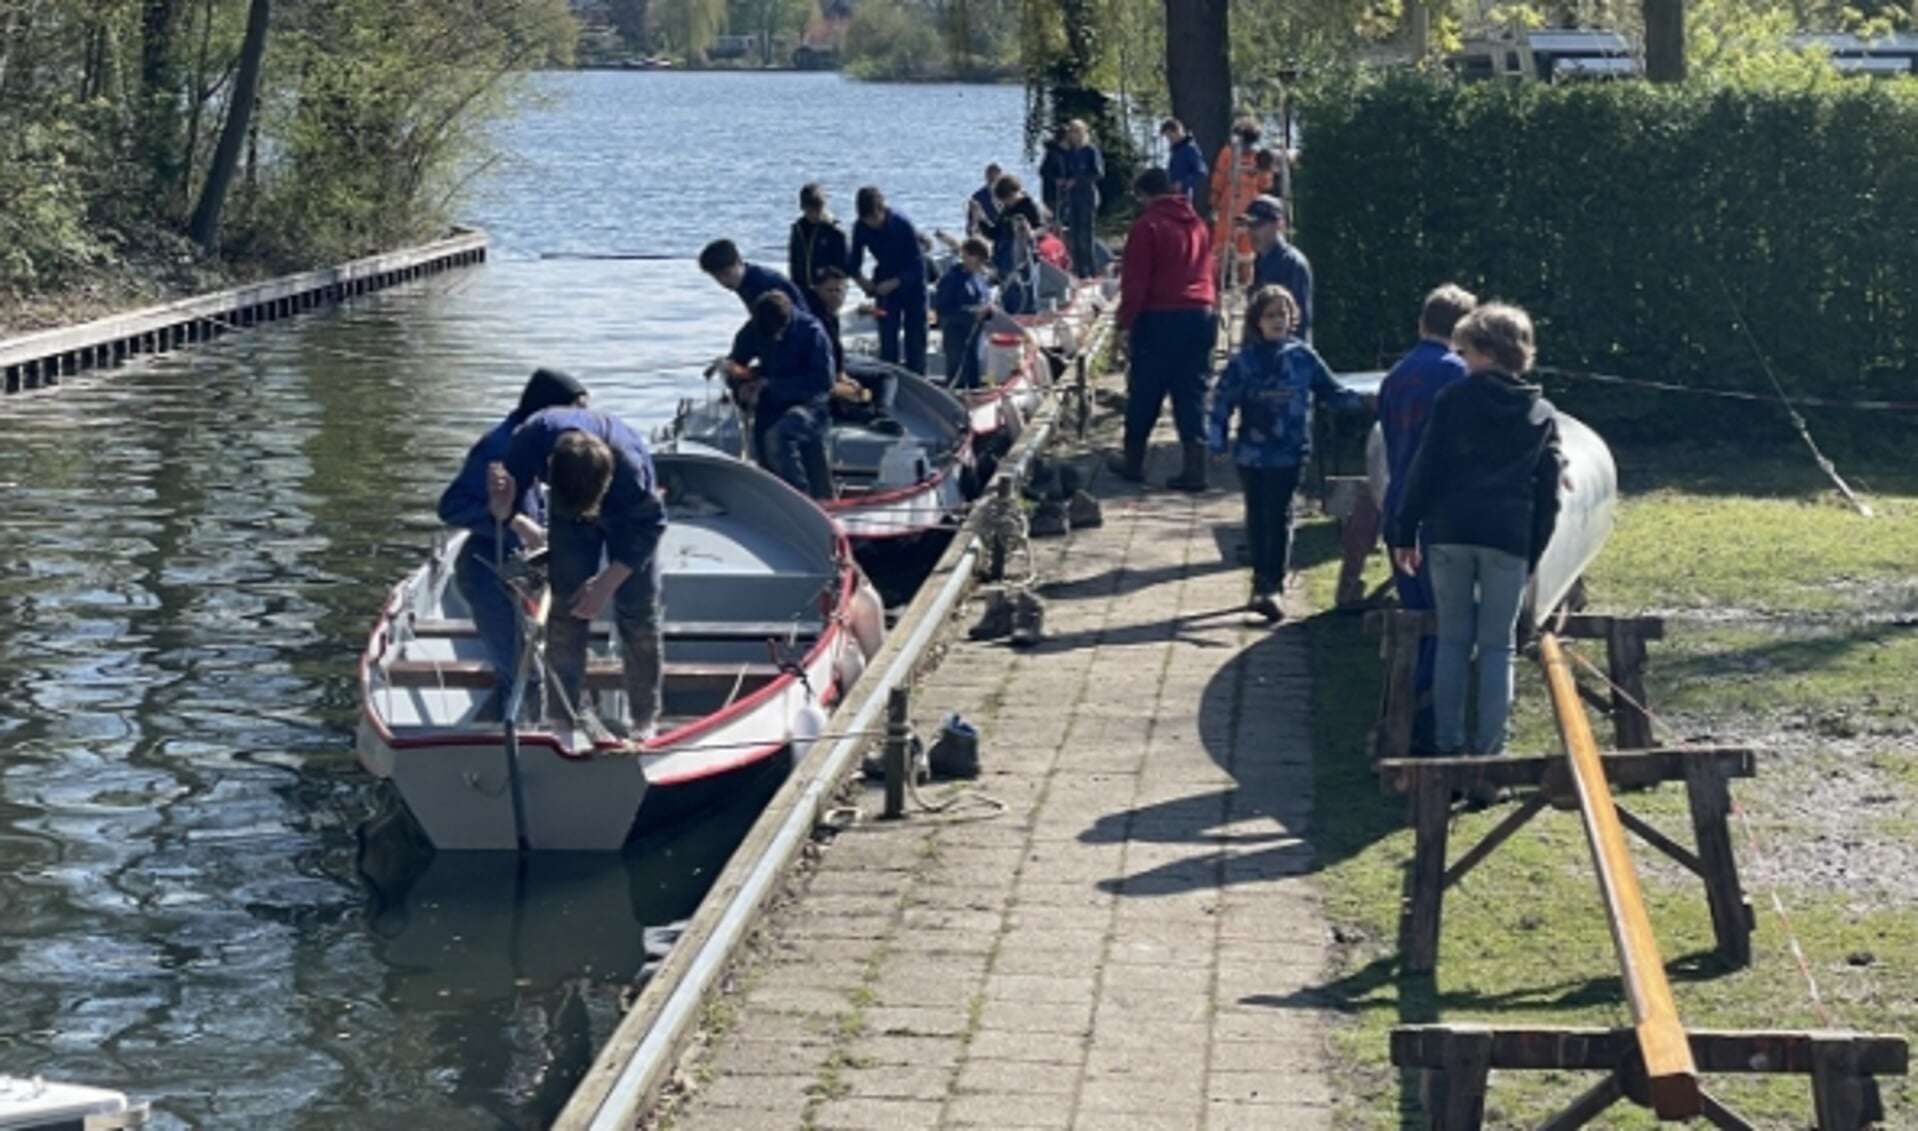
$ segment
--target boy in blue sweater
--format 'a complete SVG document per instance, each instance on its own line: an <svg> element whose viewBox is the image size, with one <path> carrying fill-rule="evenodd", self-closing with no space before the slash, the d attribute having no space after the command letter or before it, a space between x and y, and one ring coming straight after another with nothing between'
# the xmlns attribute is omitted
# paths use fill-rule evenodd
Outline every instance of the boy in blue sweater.
<svg viewBox="0 0 1918 1131"><path fill-rule="evenodd" d="M1311 443L1311 414L1316 394L1340 409L1364 408L1369 399L1338 384L1314 350L1294 336L1299 308L1289 291L1277 285L1257 289L1247 305L1241 346L1214 387L1207 444L1215 458L1228 452L1228 427L1235 410L1240 418L1236 445L1231 448L1245 497L1247 539L1252 560L1252 587L1247 609L1276 624L1283 616L1278 603L1288 566L1291 538L1291 505Z"/></svg>
<svg viewBox="0 0 1918 1131"><path fill-rule="evenodd" d="M661 643L657 549L667 521L645 440L615 416L579 407L554 407L532 414L513 434L503 461L488 469L488 506L496 520L514 523L523 490L539 479L550 486L549 581L554 601L547 625L548 657L566 703L590 731L593 719L582 703L589 625L611 602L620 639L632 739L650 738L660 711Z"/></svg>
<svg viewBox="0 0 1918 1131"><path fill-rule="evenodd" d="M1379 390L1378 417L1387 460L1388 481L1381 507L1384 522L1388 528L1397 522L1409 472L1437 397L1444 389L1467 375L1467 366L1451 344L1451 333L1461 318L1477 305L1476 296L1451 283L1433 290L1425 300L1418 323L1419 342L1390 369ZM1412 743L1415 752L1436 749L1431 694L1437 643L1435 634L1421 638L1415 684L1416 710ZM1435 608L1428 562L1422 559L1414 572L1394 570L1393 577L1402 609L1427 612Z"/></svg>
<svg viewBox="0 0 1918 1131"><path fill-rule="evenodd" d="M928 317L926 259L916 230L906 215L890 208L882 192L874 186L860 187L854 200L858 218L851 238L849 274L866 295L881 301L877 319L880 360L901 364L901 336L904 340L904 367L923 376L926 371ZM863 273L864 257L869 250L876 261L870 278Z"/></svg>
<svg viewBox="0 0 1918 1131"><path fill-rule="evenodd" d="M468 536L455 563L454 585L468 606L480 641L497 675L497 687L476 712L475 722L500 722L512 690L520 653L519 624L509 591L499 572L505 558L524 548L535 551L545 545L543 500L529 483L511 520L497 523L489 510L489 467L505 458L513 433L527 418L549 407L586 405L588 392L575 378L562 372L541 368L532 373L515 408L472 446L456 478L445 488L437 507L441 522L468 530Z"/></svg>
<svg viewBox="0 0 1918 1131"><path fill-rule="evenodd" d="M940 324L948 387L956 390L976 388L980 384L978 340L980 326L991 312L991 295L986 273L992 249L981 238L973 237L962 242L960 259L951 265L938 283L934 305Z"/></svg>
<svg viewBox="0 0 1918 1131"><path fill-rule="evenodd" d="M831 341L824 327L781 292L762 294L753 309L752 329L759 344L757 383L737 391L753 406L752 448L760 464L796 489L818 500L835 497L825 450L829 400L837 371ZM732 374L737 384L755 376L736 355L732 360Z"/></svg>

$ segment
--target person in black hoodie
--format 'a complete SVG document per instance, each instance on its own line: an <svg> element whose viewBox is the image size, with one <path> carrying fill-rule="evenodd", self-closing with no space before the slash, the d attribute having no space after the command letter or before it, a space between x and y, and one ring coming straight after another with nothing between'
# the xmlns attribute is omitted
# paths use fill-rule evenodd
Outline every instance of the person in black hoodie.
<svg viewBox="0 0 1918 1131"><path fill-rule="evenodd" d="M825 271L834 270L845 273L850 271L848 237L828 210L823 189L815 182L802 187L799 198L802 215L792 223L789 238L789 277L802 291L808 311L816 317L837 316L837 307L828 311L825 298L819 293L818 286Z"/></svg>
<svg viewBox="0 0 1918 1131"><path fill-rule="evenodd" d="M1436 397L1388 536L1400 570L1415 573L1425 545L1437 612L1437 647L1433 685L1435 741L1439 753L1501 754L1511 702L1514 636L1527 578L1548 544L1558 516L1562 458L1554 410L1537 387L1520 379L1536 356L1530 316L1517 307L1497 303L1480 306L1465 316L1452 331L1453 346L1471 371ZM1465 695L1473 646L1480 658L1476 724L1470 744L1465 739Z"/></svg>

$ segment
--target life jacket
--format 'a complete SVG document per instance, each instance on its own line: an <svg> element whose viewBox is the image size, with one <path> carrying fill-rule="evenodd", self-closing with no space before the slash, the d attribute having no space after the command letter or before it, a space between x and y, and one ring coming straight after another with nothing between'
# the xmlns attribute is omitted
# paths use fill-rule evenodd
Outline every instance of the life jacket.
<svg viewBox="0 0 1918 1131"><path fill-rule="evenodd" d="M1048 231L1039 236L1037 243L1037 255L1041 261L1063 270L1069 269L1069 254L1065 243L1054 232Z"/></svg>

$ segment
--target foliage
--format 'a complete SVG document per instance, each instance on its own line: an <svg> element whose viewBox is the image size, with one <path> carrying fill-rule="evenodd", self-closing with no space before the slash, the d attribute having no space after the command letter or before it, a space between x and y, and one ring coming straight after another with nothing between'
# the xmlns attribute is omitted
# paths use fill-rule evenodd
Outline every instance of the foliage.
<svg viewBox="0 0 1918 1131"><path fill-rule="evenodd" d="M922 3L915 0L867 0L859 4L847 29L845 43L846 68L854 77L872 80L928 80L997 81L1012 70L1017 44L1018 7L1015 0L940 0L936 3Z"/></svg>
<svg viewBox="0 0 1918 1131"><path fill-rule="evenodd" d="M1408 344L1422 294L1446 279L1527 306L1539 324L1541 364L1662 380L1695 387L1768 392L1772 369L1789 393L1848 399L1908 399L1918 335L1918 216L1907 205L1918 191L1918 154L1905 141L1918 131L1918 84L1873 82L1664 87L1635 83L1558 86L1465 85L1403 74L1321 95L1306 110L1309 150L1297 180L1302 245L1314 259L1322 295L1316 341L1335 366L1370 367L1388 361ZM1663 435L1775 424L1777 408L1587 385L1566 385L1553 396L1612 431ZM1822 438L1866 438L1876 418L1856 413L1820 422Z"/></svg>
<svg viewBox="0 0 1918 1131"><path fill-rule="evenodd" d="M479 128L507 106L515 73L567 58L577 32L565 0L438 0L428 5L375 0L289 0L279 6L267 42L260 96L223 234L227 252L301 264L384 246L422 234L438 224L460 171L478 158ZM0 0L0 292L58 285L122 256L180 255L176 233L201 188L233 94L248 0L97 0L52 4Z"/></svg>
<svg viewBox="0 0 1918 1131"><path fill-rule="evenodd" d="M659 0L661 26L671 50L690 62L702 59L706 50L726 26L727 9L726 0Z"/></svg>

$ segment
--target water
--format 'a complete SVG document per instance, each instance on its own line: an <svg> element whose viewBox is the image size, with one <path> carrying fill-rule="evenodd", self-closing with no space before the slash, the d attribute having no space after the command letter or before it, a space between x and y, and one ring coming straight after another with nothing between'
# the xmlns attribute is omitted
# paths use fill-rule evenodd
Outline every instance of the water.
<svg viewBox="0 0 1918 1131"><path fill-rule="evenodd" d="M688 915L772 784L749 783L737 808L621 859L438 859L410 892L375 892L355 872L354 828L372 808L372 788L351 757L355 657L385 588L418 558L433 528L432 503L474 435L507 408L535 364L578 372L600 403L650 427L702 386L696 369L720 350L743 313L690 260L706 239L723 234L778 265L799 182L820 178L844 212L858 183L877 182L916 220L955 226L987 160L1017 164L1022 101L1017 88L864 87L827 75L640 74L543 76L541 105L502 133L510 157L477 182L469 215L495 237L491 264L113 374L74 381L55 395L0 399L0 1049L0 1070L93 1082L154 1101L158 1127L484 1128L541 1124L615 1020L617 993L639 966L638 926ZM540 258L551 253L610 250L677 258L636 260Z"/></svg>

